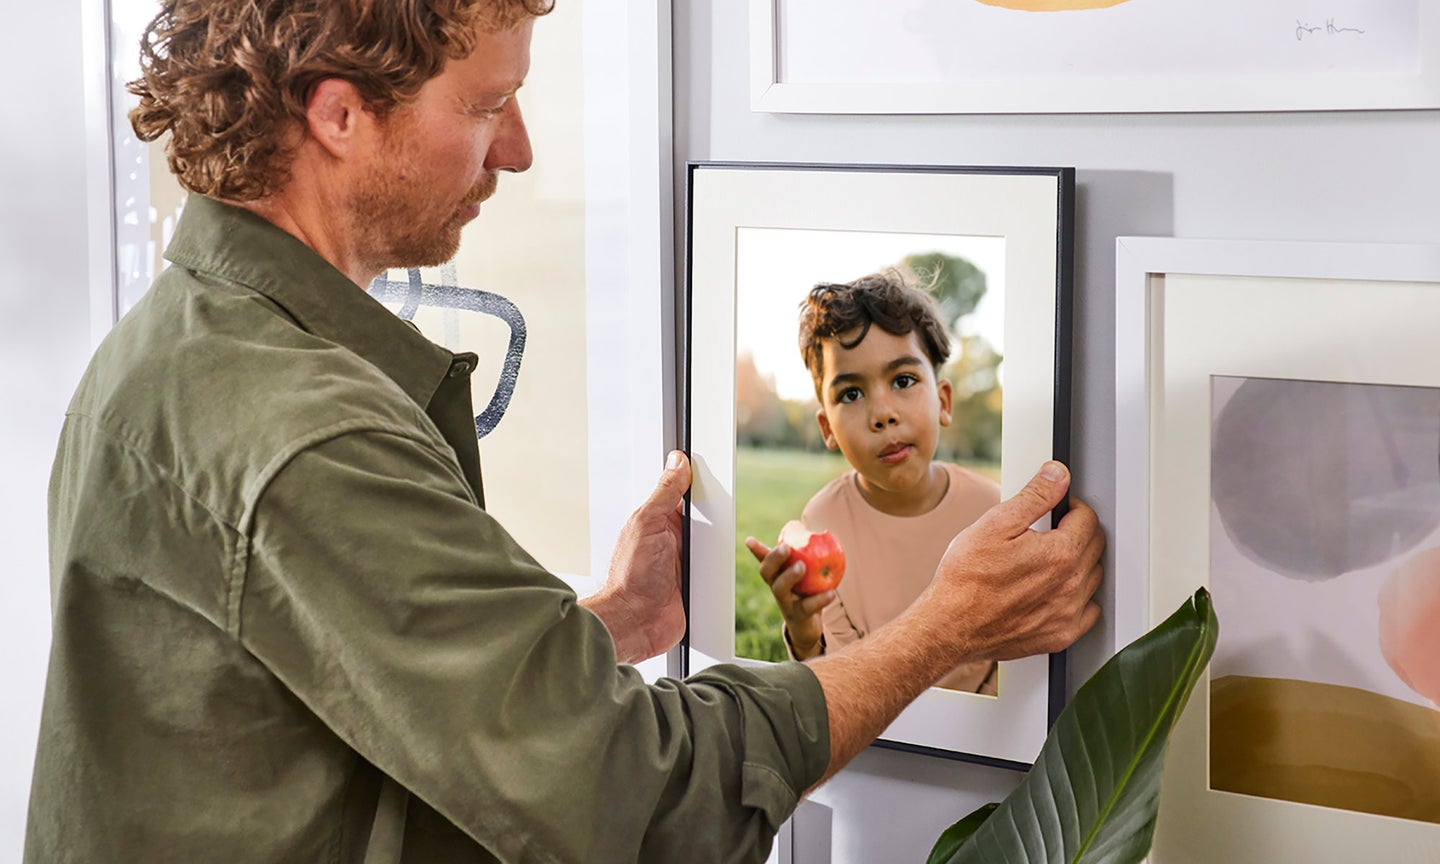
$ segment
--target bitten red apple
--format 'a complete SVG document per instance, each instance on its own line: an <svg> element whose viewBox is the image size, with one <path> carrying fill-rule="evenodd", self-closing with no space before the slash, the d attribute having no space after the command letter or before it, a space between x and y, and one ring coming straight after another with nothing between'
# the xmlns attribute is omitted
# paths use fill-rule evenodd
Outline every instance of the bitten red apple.
<svg viewBox="0 0 1440 864"><path fill-rule="evenodd" d="M812 532L800 521L792 520L783 527L778 540L791 548L792 553L785 563L787 568L798 560L805 564L805 574L794 587L794 592L803 595L811 595L835 588L842 579L845 568L845 556L839 540L829 531Z"/></svg>

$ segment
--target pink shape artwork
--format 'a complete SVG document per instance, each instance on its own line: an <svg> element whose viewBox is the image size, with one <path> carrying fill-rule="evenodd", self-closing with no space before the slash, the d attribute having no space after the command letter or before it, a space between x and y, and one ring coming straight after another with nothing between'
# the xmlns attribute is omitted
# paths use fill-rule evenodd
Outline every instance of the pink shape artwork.
<svg viewBox="0 0 1440 864"><path fill-rule="evenodd" d="M1440 708L1440 548L1431 548L1412 556L1387 579L1378 595L1380 649L1389 665L1406 685Z"/></svg>

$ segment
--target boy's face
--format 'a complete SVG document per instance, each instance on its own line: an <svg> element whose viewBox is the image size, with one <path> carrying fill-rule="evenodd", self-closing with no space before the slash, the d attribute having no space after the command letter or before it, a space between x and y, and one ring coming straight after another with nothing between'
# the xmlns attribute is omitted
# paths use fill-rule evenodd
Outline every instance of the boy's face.
<svg viewBox="0 0 1440 864"><path fill-rule="evenodd" d="M951 422L951 382L938 380L915 331L899 337L873 325L859 344L847 350L834 339L822 340L822 382L817 419L827 447L841 451L868 490L898 495L923 491L937 444L939 428Z"/></svg>

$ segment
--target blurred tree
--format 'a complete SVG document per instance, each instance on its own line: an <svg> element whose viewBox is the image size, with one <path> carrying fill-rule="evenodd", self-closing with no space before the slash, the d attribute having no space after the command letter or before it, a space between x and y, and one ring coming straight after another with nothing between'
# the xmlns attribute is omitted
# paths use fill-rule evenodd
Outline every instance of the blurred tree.
<svg viewBox="0 0 1440 864"><path fill-rule="evenodd" d="M753 446L772 447L782 444L786 436L787 420L783 406L774 389L773 381L762 375L756 366L752 355L747 352L738 356L736 362L736 424L737 443L741 446Z"/></svg>
<svg viewBox="0 0 1440 864"><path fill-rule="evenodd" d="M1000 458L1002 393L998 373L1003 357L983 336L965 333L959 321L974 311L987 291L986 274L967 259L938 252L911 254L902 259L898 267L937 299L942 320L953 339L951 359L940 373L951 381L953 390L953 422L941 431L937 456L947 460L997 462Z"/></svg>
<svg viewBox="0 0 1440 864"><path fill-rule="evenodd" d="M777 395L772 378L761 373L748 352L738 356L736 366L736 433L738 445L744 447L783 448L821 451L826 450L815 419L818 403L814 400L783 400Z"/></svg>
<svg viewBox="0 0 1440 864"><path fill-rule="evenodd" d="M998 377L998 370L1002 357L982 336L966 336L959 339L954 358L941 373L952 383L952 424L940 430L939 457L949 460L995 462L1000 460L1002 391Z"/></svg>
<svg viewBox="0 0 1440 864"><path fill-rule="evenodd" d="M900 263L899 268L912 276L918 286L929 291L939 304L943 323L953 332L959 319L973 312L987 290L986 274L967 259L938 252L908 254Z"/></svg>
<svg viewBox="0 0 1440 864"><path fill-rule="evenodd" d="M816 414L820 406L815 399L805 401L785 400L784 405L789 426L794 430L796 445L802 449L813 452L822 452L827 450L816 419Z"/></svg>

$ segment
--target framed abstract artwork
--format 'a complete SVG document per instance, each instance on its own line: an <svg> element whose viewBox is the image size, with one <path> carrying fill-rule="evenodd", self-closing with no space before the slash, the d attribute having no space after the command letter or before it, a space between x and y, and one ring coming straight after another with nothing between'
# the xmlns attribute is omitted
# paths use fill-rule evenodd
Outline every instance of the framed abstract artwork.
<svg viewBox="0 0 1440 864"><path fill-rule="evenodd" d="M849 563L824 627L828 651L883 625L922 591L949 540L999 497L1014 493L1047 458L1068 458L1073 169L1061 168L917 167L699 163L688 166L685 436L695 469L687 525L688 672L719 662L770 663L790 657L778 604L744 541L751 536L772 547L786 521L803 519L818 532L820 500L853 499L860 517L844 530L836 523ZM873 276L925 289L937 304L936 321L948 331L949 358L919 360L920 347L890 351L916 366L883 386L888 390L930 381L945 392L943 418L915 422L870 465L858 432L843 432L833 412L821 420L821 386L799 349L799 306L817 285L850 283ZM1064 697L1063 655L985 665L966 680L957 672L929 690L883 734L881 744L1009 767L1025 767L1034 758ZM973 515L929 521L876 504L875 489L895 491L876 475L907 462L946 478L944 505L968 501ZM933 553L917 553L908 584L884 552L862 551L875 536L899 537L917 531L916 549L936 544ZM883 399L849 384L824 399L830 413L841 403ZM886 334L877 326L853 344L913 340L919 336ZM834 376L850 383L860 368Z"/></svg>
<svg viewBox="0 0 1440 864"><path fill-rule="evenodd" d="M1440 365L1434 362L1434 323L1440 320L1440 246L1372 245L1121 238L1117 242L1117 509L1114 532L1117 630L1132 639L1198 586L1209 586L1221 629L1208 674L1174 733L1167 760L1153 861L1431 862L1440 846L1440 505Z"/></svg>
<svg viewBox="0 0 1440 864"><path fill-rule="evenodd" d="M779 113L954 114L1343 110L1440 107L1440 0L1296 0L1283 4L1230 0L960 0L896 0L883 4L841 0L750 0L751 109Z"/></svg>

